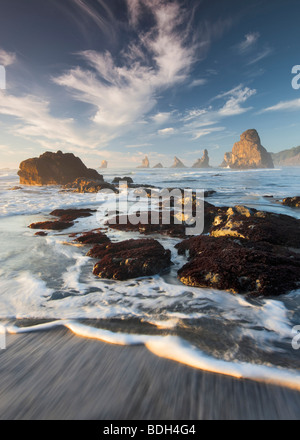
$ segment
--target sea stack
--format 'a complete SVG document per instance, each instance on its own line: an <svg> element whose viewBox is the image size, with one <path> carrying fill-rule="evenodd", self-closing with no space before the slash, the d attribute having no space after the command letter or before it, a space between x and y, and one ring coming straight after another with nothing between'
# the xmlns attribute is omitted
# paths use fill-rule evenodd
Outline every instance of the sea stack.
<svg viewBox="0 0 300 440"><path fill-rule="evenodd" d="M223 162L221 166L234 169L249 169L270 168L274 168L273 160L270 153L261 145L261 141L257 131L255 129L251 129L246 131L242 134L239 142L235 143L233 149L231 153L226 153Z"/></svg>
<svg viewBox="0 0 300 440"><path fill-rule="evenodd" d="M152 168L157 169L162 169L163 167L164 166L160 163L159 163Z"/></svg>
<svg viewBox="0 0 300 440"><path fill-rule="evenodd" d="M108 162L105 160L103 160L100 168L103 169L107 169L108 167Z"/></svg>
<svg viewBox="0 0 300 440"><path fill-rule="evenodd" d="M186 168L186 167L182 162L181 160L176 157L174 159L174 163L171 168Z"/></svg>
<svg viewBox="0 0 300 440"><path fill-rule="evenodd" d="M204 153L202 158L197 160L197 161L193 166L192 168L210 168L209 161L209 157L207 149L206 150L205 148Z"/></svg>
<svg viewBox="0 0 300 440"><path fill-rule="evenodd" d="M148 158L147 155L143 161L142 160L142 165L137 168L146 168L144 169L150 168L150 163Z"/></svg>
<svg viewBox="0 0 300 440"><path fill-rule="evenodd" d="M23 161L20 165L20 169L18 172L20 179L20 184L41 186L42 185L65 185L70 183L78 178L95 179L93 180L103 181L103 176L101 175L95 170L87 168L81 160L72 153L67 153L65 154L59 151L57 153L47 152L37 158L33 158Z"/></svg>

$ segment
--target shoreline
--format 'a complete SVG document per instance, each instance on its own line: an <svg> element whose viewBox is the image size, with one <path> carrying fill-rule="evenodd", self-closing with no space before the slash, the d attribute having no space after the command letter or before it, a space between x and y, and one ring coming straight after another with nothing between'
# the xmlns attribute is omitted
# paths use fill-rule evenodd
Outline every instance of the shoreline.
<svg viewBox="0 0 300 440"><path fill-rule="evenodd" d="M66 329L57 328L50 331L13 335L7 334L7 349L0 351L0 420L39 420L43 419L74 420L166 420L281 419L298 419L300 407L300 392L278 386L241 379L236 379L195 369L154 355L145 346L118 346L76 336Z"/></svg>

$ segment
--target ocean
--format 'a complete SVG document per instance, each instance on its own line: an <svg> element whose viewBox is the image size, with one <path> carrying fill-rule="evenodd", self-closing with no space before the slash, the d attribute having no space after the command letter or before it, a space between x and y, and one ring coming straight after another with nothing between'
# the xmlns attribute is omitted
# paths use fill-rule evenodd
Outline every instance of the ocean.
<svg viewBox="0 0 300 440"><path fill-rule="evenodd" d="M186 261L186 257L178 256L174 246L182 240L163 236L154 236L164 247L171 250L173 265L168 273L123 282L99 279L91 273L96 261L86 256L89 247L75 246L69 234L89 231L103 226L107 220L104 213L111 209L111 202L93 194L63 192L59 186L31 187L20 185L16 170L0 170L0 323L9 334L49 330L61 326L84 338L91 338L118 345L144 345L154 354L200 369L226 375L279 384L300 390L300 351L293 348L294 327L300 325L300 289L278 297L254 298L211 289L201 289L184 286L177 278L177 271ZM175 187L217 191L206 200L217 206L243 205L261 210L286 214L300 219L300 211L281 205L277 199L300 195L300 168L291 168L267 170L236 171L220 169L201 170L191 169L157 169L153 170L115 169L100 170L106 181L111 182L115 176L130 176L136 184L153 185L163 188ZM98 208L97 214L91 217L78 219L73 227L63 232L50 231L46 237L36 237L28 224L49 219L49 213L55 208ZM139 235L109 229L107 235L114 242L135 238ZM20 189L10 190L18 185Z"/></svg>

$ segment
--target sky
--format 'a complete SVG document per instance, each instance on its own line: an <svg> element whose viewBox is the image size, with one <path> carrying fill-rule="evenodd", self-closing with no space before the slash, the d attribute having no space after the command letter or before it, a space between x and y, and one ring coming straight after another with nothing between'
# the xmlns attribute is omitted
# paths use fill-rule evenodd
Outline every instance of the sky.
<svg viewBox="0 0 300 440"><path fill-rule="evenodd" d="M17 168L21 161L48 151L74 152L90 167L97 168L106 159L111 167L131 168L140 165L143 158L148 155L152 167L159 162L167 167L172 165L174 156L178 156L187 166L191 165L208 149L211 165L220 165L225 153L230 151L245 130L256 128L267 151L276 152L300 145L300 89L292 88L293 67L300 64L300 0L171 0L0 0L0 74L6 72L6 89L0 87L0 168Z"/></svg>

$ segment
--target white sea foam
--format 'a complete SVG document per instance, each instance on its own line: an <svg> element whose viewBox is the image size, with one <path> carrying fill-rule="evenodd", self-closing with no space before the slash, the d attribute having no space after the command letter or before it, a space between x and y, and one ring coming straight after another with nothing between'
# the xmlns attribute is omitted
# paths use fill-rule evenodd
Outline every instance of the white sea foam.
<svg viewBox="0 0 300 440"><path fill-rule="evenodd" d="M200 350L178 337L170 336L158 336L140 335L117 333L102 329L90 327L82 324L70 321L56 321L54 322L23 328L7 325L6 332L13 334L22 334L37 331L44 331L63 326L67 328L77 335L83 337L97 340L112 344L126 346L143 345L149 350L157 356L178 362L197 369L241 379L247 379L287 387L293 389L300 390L300 377L299 372L287 370L282 368L276 368L265 365L259 365L247 363L235 362L230 362L214 358L204 353Z"/></svg>

